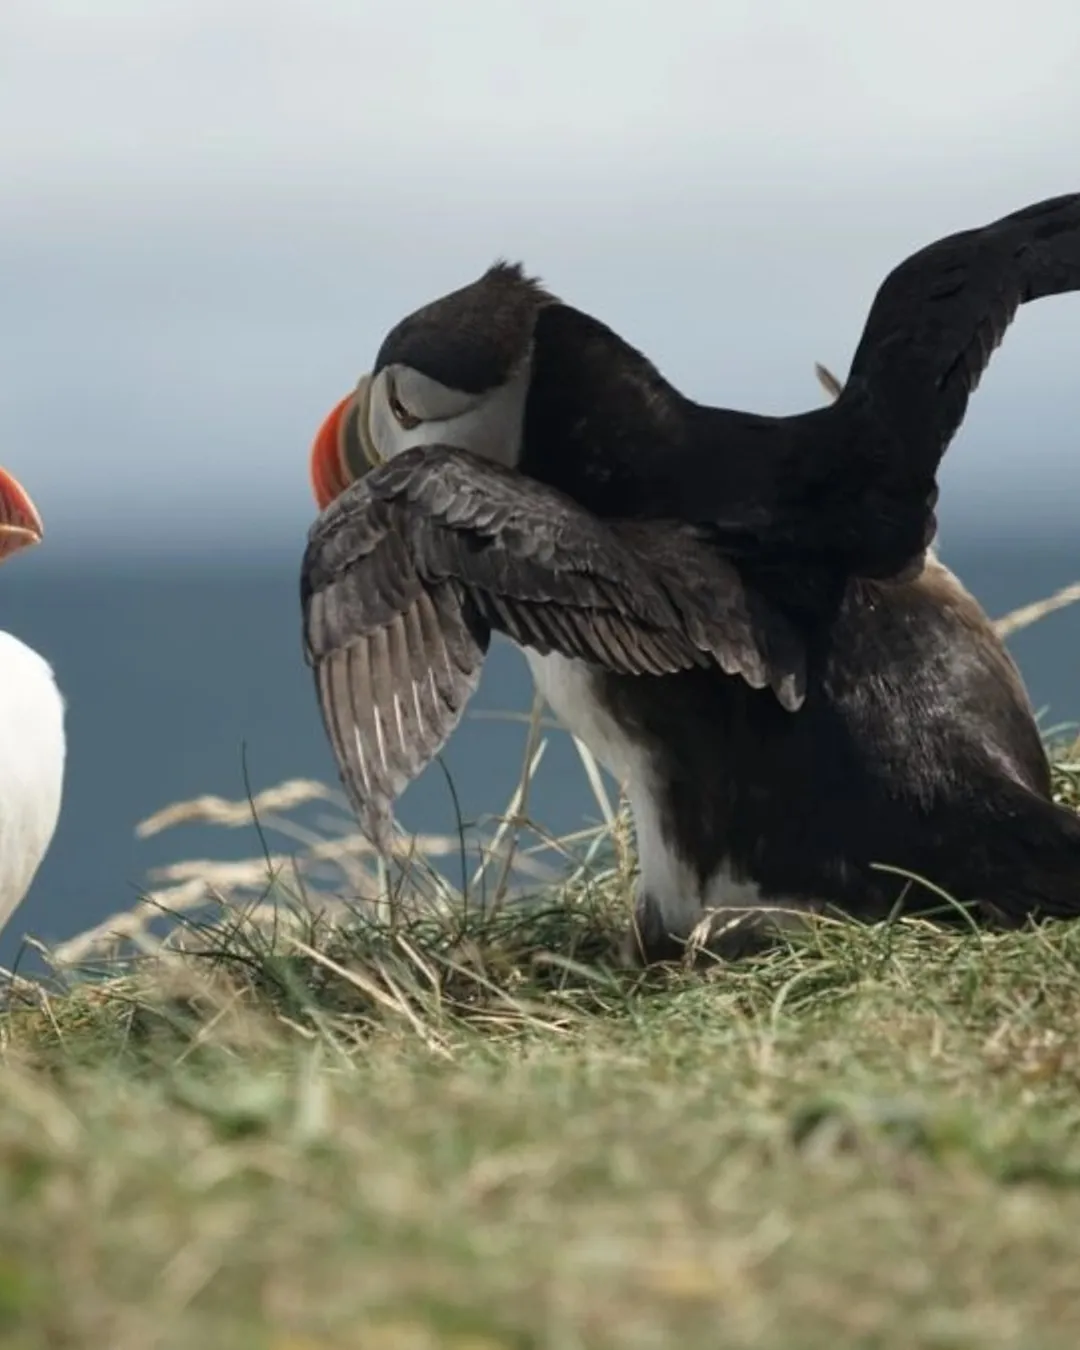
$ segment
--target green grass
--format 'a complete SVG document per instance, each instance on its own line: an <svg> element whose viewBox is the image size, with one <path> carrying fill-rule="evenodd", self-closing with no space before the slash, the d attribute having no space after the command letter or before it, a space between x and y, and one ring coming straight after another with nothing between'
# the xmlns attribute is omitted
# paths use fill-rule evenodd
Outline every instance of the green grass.
<svg viewBox="0 0 1080 1350"><path fill-rule="evenodd" d="M548 914L461 936L467 957L415 929L339 940L332 968L309 956L228 953L13 1008L6 1019L4 1101L0 1116L0 1345L29 1346L190 1347L711 1347L1076 1347L1080 1314L1080 928L998 937L942 936L914 923L861 931L822 926L810 942L744 967L642 980L531 957L566 940L602 942L604 915Z"/></svg>
<svg viewBox="0 0 1080 1350"><path fill-rule="evenodd" d="M0 1029L0 1348L101 1347L111 1350L425 1350L609 1350L873 1347L882 1350L1074 1350L1080 1340L1080 925L1005 935L944 934L916 921L860 929L822 921L796 942L750 964L642 977L615 969L612 957L626 918L631 867L624 822L598 790L599 825L568 841L518 842L515 861L497 824L463 895L421 866L393 905L327 909L337 880L325 872L329 857L363 894L371 865L327 818L299 827L287 812L326 790L296 783L256 799L263 825L291 838L285 855L227 868L205 861L168 870L142 916L119 925L141 953L128 960L104 930L55 954L55 979L12 982ZM190 917L162 942L142 922L171 897L179 909L217 892L217 915ZM206 801L174 809L160 825L197 816L237 825L245 805ZM1075 748L1059 751L1058 795L1075 806L1080 794ZM558 885L536 881L545 847L565 874ZM525 760L532 770L542 749L535 720ZM504 893L532 888L532 902L506 903Z"/></svg>

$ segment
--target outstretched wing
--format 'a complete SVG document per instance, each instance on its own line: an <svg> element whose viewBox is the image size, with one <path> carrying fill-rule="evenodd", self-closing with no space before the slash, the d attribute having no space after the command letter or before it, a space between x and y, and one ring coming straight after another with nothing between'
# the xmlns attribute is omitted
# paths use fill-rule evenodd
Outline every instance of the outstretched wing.
<svg viewBox="0 0 1080 1350"><path fill-rule="evenodd" d="M887 276L875 296L841 396L860 408L869 419L892 430L899 448L915 468L933 473L964 418L969 398L1022 303L1080 288L1080 192L1041 201L982 227L947 236L909 257Z"/></svg>
<svg viewBox="0 0 1080 1350"><path fill-rule="evenodd" d="M948 236L910 256L885 278L873 301L846 380L831 405L788 417L766 417L728 409L710 410L699 419L707 431L683 454L649 458L647 448L638 455L650 472L649 499L683 518L712 520L720 542L730 555L798 570L807 566L871 577L896 576L914 565L935 534L936 476L943 456L962 421L972 392L1020 305L1046 296L1080 289L1080 192L1037 203L986 226ZM549 325L560 318L555 310L544 314Z"/></svg>
<svg viewBox="0 0 1080 1350"><path fill-rule="evenodd" d="M543 654L554 651L623 674L663 674L713 664L759 688L770 686L789 710L801 705L805 684L802 643L788 621L743 586L736 571L693 526L672 522L601 523L558 491L458 449L417 446L351 484L312 526L302 569L301 593L306 651L313 667L322 714L343 780L364 830L384 849L388 847L391 802L445 744L477 684L493 629Z"/></svg>

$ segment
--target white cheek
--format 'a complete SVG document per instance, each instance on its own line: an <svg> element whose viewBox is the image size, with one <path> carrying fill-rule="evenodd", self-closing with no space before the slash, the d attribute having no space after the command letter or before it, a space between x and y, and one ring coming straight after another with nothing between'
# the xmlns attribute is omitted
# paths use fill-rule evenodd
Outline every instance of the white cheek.
<svg viewBox="0 0 1080 1350"><path fill-rule="evenodd" d="M405 430L391 413L385 396L379 398L378 391L373 395L369 418L369 432L376 450L383 459L389 459L415 446L437 444L446 444L459 448L463 446L472 448L468 440L451 434L456 422L423 421L417 427Z"/></svg>
<svg viewBox="0 0 1080 1350"><path fill-rule="evenodd" d="M382 374L374 382L371 393L368 417L368 432L378 455L385 459L391 458L415 442L410 433L405 432L390 411L385 378Z"/></svg>
<svg viewBox="0 0 1080 1350"><path fill-rule="evenodd" d="M407 429L402 427L390 409L387 385L384 377L380 374L372 389L368 418L369 435L378 454L384 459L389 459L415 446L441 444L474 449L473 437L467 433L463 435L456 433L456 427L477 413L467 414L461 418L446 420L425 420L415 427Z"/></svg>
<svg viewBox="0 0 1080 1350"><path fill-rule="evenodd" d="M513 468L521 457L524 412L530 377L530 363L525 362L505 385L484 397L478 405L455 417L422 421L418 427L404 430L390 411L387 383L382 373L372 385L367 428L378 455L387 459L413 446L441 444L466 451Z"/></svg>
<svg viewBox="0 0 1080 1350"><path fill-rule="evenodd" d="M487 395L478 406L456 417L437 422L426 423L415 432L416 440L429 444L439 442L469 451L484 458L514 468L521 458L524 412L529 382L530 371L527 362L504 386Z"/></svg>
<svg viewBox="0 0 1080 1350"><path fill-rule="evenodd" d="M478 453L511 467L516 466L521 459L525 407L531 376L531 360L522 363L516 372L503 387L493 393L473 416L484 416L483 446L478 449Z"/></svg>

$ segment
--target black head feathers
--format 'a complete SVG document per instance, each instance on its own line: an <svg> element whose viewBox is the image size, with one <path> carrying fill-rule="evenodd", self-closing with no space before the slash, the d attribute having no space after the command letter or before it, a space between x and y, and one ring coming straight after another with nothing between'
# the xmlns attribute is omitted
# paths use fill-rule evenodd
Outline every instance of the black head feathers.
<svg viewBox="0 0 1080 1350"><path fill-rule="evenodd" d="M413 312L390 331L377 354L373 374L390 364L403 364L450 388L477 395L504 384L527 351L540 309L556 300L536 278L526 276L521 264L497 260L479 279Z"/></svg>

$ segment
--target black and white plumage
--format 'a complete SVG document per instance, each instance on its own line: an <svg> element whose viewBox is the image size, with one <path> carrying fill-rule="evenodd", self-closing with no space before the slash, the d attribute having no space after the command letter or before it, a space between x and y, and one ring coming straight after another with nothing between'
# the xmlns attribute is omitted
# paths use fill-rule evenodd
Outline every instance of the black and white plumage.
<svg viewBox="0 0 1080 1350"><path fill-rule="evenodd" d="M785 708L798 708L805 692L803 645L793 624L743 585L736 570L692 524L633 521L601 522L557 491L465 451L420 447L404 451L331 504L312 532L305 569L306 637L332 742L366 827L388 844L389 804L444 744L476 686L493 628L540 657L564 657L625 675L662 675L698 667L740 675L753 688L769 687Z"/></svg>
<svg viewBox="0 0 1080 1350"><path fill-rule="evenodd" d="M10 633L0 631L0 929L5 926L25 897L54 836L60 813L66 752L63 701L50 666L41 655ZM42 538L43 528L39 514L22 486L8 473L0 469L0 562Z"/></svg>
<svg viewBox="0 0 1080 1350"><path fill-rule="evenodd" d="M877 293L846 384L832 406L780 419L692 404L619 336L505 265L408 317L386 337L371 373L326 421L312 451L312 478L323 513L312 529L301 580L307 650L343 780L363 822L385 843L390 802L448 736L477 680L491 628L517 641L552 709L628 787L640 854L639 949L648 959L672 953L708 910L832 904L866 918L890 909L899 887L875 862L910 869L1004 919L1079 911L1080 825L1049 801L1045 759L1017 673L970 596L925 551L934 533L935 472L985 366L1021 302L1080 287L1080 194L1055 199L923 249L892 272Z"/></svg>

